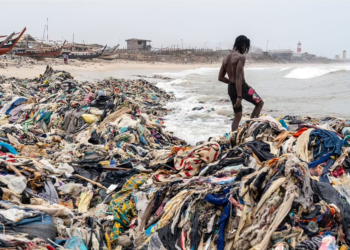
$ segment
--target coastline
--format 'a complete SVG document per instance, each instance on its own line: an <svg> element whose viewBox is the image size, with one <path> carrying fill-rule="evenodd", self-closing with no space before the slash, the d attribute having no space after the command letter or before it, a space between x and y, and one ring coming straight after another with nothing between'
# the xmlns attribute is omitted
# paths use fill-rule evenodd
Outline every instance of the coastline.
<svg viewBox="0 0 350 250"><path fill-rule="evenodd" d="M109 76L120 78L134 78L135 75L145 75L150 76L156 73L171 72L179 72L185 70L203 68L220 68L221 64L220 63L206 64L201 63L199 64L186 64L164 63L154 62L156 63L150 63L130 61L115 62L103 61L99 60L97 61L87 62L73 61L73 65L60 63L57 64L57 60L52 62L54 63L46 62L51 66L58 70L62 70L70 72L75 76L83 80L102 79ZM4 68L0 68L0 75L4 75L6 77L29 78L37 77L46 70L46 64L36 65L28 67L23 66L17 67L13 66ZM247 69L252 68L272 68L303 67L330 66L329 64L294 64L258 63L250 63L245 66ZM343 65L345 64L332 64L331 66L336 66Z"/></svg>

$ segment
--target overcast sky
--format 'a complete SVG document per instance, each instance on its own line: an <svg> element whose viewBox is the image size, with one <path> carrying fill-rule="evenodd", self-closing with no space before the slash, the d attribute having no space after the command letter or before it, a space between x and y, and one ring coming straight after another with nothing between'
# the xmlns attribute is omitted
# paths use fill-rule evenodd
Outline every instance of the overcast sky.
<svg viewBox="0 0 350 250"><path fill-rule="evenodd" d="M302 42L302 51L333 58L337 54L341 54L344 49L350 52L350 2L342 1L220 1L172 1L168 0L156 1L139 0L111 1L12 1L1 1L0 28L0 35L5 35L15 31L19 31L26 25L27 33L35 37L42 37L46 18L49 18L49 39L57 40L66 39L71 42L74 33L76 42L82 42L115 45L120 43L122 47L126 46L125 40L129 38L138 38L152 40L152 46L157 48L162 46L177 45L182 46L181 38L185 47L204 47L206 42L207 47L215 49L221 43L221 48L231 48L237 35L243 34L249 37L253 45L266 49L267 39L269 49L296 49L297 42Z"/></svg>

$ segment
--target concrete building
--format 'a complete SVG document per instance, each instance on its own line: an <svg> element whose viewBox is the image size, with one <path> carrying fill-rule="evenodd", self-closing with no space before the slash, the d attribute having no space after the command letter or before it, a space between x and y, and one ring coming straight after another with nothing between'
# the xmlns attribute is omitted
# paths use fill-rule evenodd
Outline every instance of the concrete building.
<svg viewBox="0 0 350 250"><path fill-rule="evenodd" d="M306 52L302 54L302 57L307 59L308 60L313 60L316 56L317 55L306 53L308 52Z"/></svg>
<svg viewBox="0 0 350 250"><path fill-rule="evenodd" d="M269 50L268 53L270 56L281 60L291 60L294 54L295 54L292 50L288 49L283 49L279 50Z"/></svg>
<svg viewBox="0 0 350 250"><path fill-rule="evenodd" d="M151 49L151 45L149 44L151 41L152 40L147 40L132 38L127 40L126 39L127 45L127 49L130 50L149 50Z"/></svg>
<svg viewBox="0 0 350 250"><path fill-rule="evenodd" d="M344 49L343 54L343 59L346 60L346 51Z"/></svg>

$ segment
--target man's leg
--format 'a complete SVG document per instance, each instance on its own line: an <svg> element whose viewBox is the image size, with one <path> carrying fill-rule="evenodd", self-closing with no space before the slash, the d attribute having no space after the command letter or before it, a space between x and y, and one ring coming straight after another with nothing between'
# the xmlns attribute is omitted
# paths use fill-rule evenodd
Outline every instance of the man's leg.
<svg viewBox="0 0 350 250"><path fill-rule="evenodd" d="M251 118L258 118L260 115L260 113L264 104L264 102L261 98L255 91L253 88L249 87L249 89L247 93L243 93L243 99L253 104L255 107L251 115Z"/></svg>
<svg viewBox="0 0 350 250"><path fill-rule="evenodd" d="M251 115L251 118L258 118L260 115L260 113L264 104L263 100L261 100L255 107Z"/></svg>
<svg viewBox="0 0 350 250"><path fill-rule="evenodd" d="M231 127L232 132L236 130L237 130L238 127L242 117L242 110L241 112L235 113L235 114L232 124L232 129Z"/></svg>

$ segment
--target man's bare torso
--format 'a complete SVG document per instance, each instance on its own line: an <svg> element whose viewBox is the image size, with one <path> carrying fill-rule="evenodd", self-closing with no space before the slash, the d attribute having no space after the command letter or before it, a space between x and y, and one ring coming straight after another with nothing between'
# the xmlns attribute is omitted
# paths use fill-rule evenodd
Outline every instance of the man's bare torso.
<svg viewBox="0 0 350 250"><path fill-rule="evenodd" d="M234 83L236 79L236 68L239 61L242 60L244 65L245 60L245 56L234 50L229 54L228 54L224 60L223 61L223 66L225 69L229 77L230 82ZM244 71L243 74L243 80L245 79L244 76Z"/></svg>

